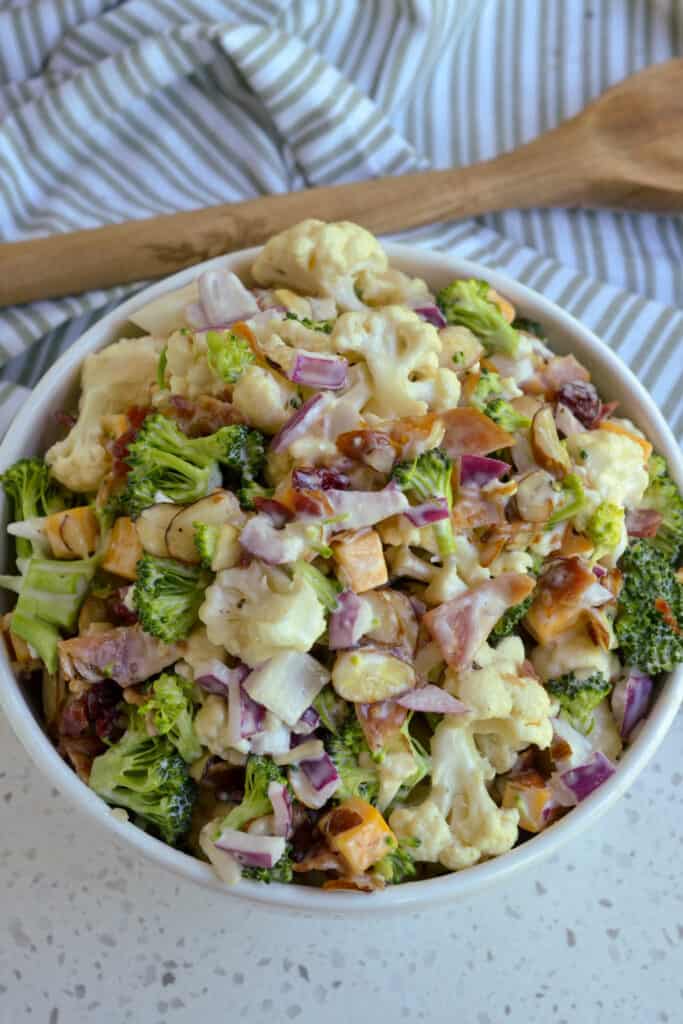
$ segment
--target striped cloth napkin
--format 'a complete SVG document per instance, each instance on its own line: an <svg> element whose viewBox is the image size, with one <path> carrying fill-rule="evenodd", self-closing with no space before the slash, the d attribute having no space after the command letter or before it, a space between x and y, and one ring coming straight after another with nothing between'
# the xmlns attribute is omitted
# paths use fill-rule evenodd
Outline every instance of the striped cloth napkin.
<svg viewBox="0 0 683 1024"><path fill-rule="evenodd" d="M683 52L683 1L675 0L198 0L0 0L0 235L7 241L304 187L474 162L514 147L553 127L628 73ZM678 436L683 435L683 316L683 231L680 217L559 211L508 212L457 223L437 224L399 236L417 245L452 251L514 275L577 315L619 352L653 394ZM64 348L133 289L120 289L0 311L0 430L4 430L31 387Z"/></svg>

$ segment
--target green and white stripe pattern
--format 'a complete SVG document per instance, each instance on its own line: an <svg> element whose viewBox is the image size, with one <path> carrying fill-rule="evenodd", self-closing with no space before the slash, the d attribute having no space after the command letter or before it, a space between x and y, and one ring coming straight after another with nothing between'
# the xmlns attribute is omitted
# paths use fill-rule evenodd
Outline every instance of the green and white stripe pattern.
<svg viewBox="0 0 683 1024"><path fill-rule="evenodd" d="M611 84L642 67L683 53L683 0L40 0L0 0L0 236L7 241L314 185L470 163L519 145L574 113ZM683 318L676 308L683 305L683 226L679 217L572 211L535 211L497 214L465 222L433 225L400 236L417 244L452 251L508 272L574 312L620 353L654 395L678 435L683 435ZM0 312L0 431L50 362L94 320L132 289L114 290Z"/></svg>

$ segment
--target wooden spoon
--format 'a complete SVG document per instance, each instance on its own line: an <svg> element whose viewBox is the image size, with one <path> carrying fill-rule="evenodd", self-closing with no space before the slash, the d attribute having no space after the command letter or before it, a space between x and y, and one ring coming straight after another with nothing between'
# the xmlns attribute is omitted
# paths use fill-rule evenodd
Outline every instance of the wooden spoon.
<svg viewBox="0 0 683 1024"><path fill-rule="evenodd" d="M419 173L277 195L54 236L0 245L0 307L163 276L219 254L264 242L270 236L306 217L352 220L379 234L442 220L458 219L504 209L559 206L600 207L668 212L683 210L683 58L646 68L610 89L573 118L513 152L470 167Z"/></svg>

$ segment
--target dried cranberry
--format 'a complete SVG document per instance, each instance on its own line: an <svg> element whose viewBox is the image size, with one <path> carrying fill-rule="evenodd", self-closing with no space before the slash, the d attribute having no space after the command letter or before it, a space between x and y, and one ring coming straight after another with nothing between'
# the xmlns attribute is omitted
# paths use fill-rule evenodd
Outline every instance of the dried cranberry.
<svg viewBox="0 0 683 1024"><path fill-rule="evenodd" d="M292 483L294 488L298 490L326 490L330 489L345 490L349 489L351 485L348 475L331 468L321 467L301 467L294 470L292 474Z"/></svg>
<svg viewBox="0 0 683 1024"><path fill-rule="evenodd" d="M253 501L256 510L269 516L272 521L274 526L279 529L285 526L287 522L293 518L292 512L282 503L274 499L255 497Z"/></svg>
<svg viewBox="0 0 683 1024"><path fill-rule="evenodd" d="M320 841L320 835L317 829L317 822L320 816L320 812L307 810L296 804L294 810L294 830L290 840L293 861L299 863L306 858L314 844Z"/></svg>
<svg viewBox="0 0 683 1024"><path fill-rule="evenodd" d="M590 430L601 417L602 404L596 389L592 383L583 381L572 381L562 385L559 390L557 396L559 402L565 405L584 426Z"/></svg>
<svg viewBox="0 0 683 1024"><path fill-rule="evenodd" d="M118 716L118 706L121 701L121 688L111 680L106 680L90 686L85 696L87 716L97 735L101 738L110 737L116 728Z"/></svg>
<svg viewBox="0 0 683 1024"><path fill-rule="evenodd" d="M83 697L73 699L66 704L62 711L60 723L60 734L69 737L78 737L87 731L89 722L85 701Z"/></svg>
<svg viewBox="0 0 683 1024"><path fill-rule="evenodd" d="M107 609L109 613L115 621L124 625L133 625L139 620L136 612L132 610L124 603L128 587L120 588L107 599Z"/></svg>

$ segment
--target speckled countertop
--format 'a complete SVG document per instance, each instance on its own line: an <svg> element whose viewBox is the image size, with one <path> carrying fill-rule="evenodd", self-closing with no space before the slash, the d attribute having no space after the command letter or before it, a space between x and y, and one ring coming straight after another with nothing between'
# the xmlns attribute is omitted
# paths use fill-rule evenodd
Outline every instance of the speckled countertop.
<svg viewBox="0 0 683 1024"><path fill-rule="evenodd" d="M91 1024L181 1024L210 1019L270 1024L324 1020L328 1024L411 1021L469 1024L654 1024L683 1021L683 716L679 716L665 743L634 789L588 834L565 847L560 855L507 883L432 912L352 921L273 914L186 884L138 860L108 838L45 782L4 723L0 720L0 868L3 897L0 924L0 1024Z"/></svg>

